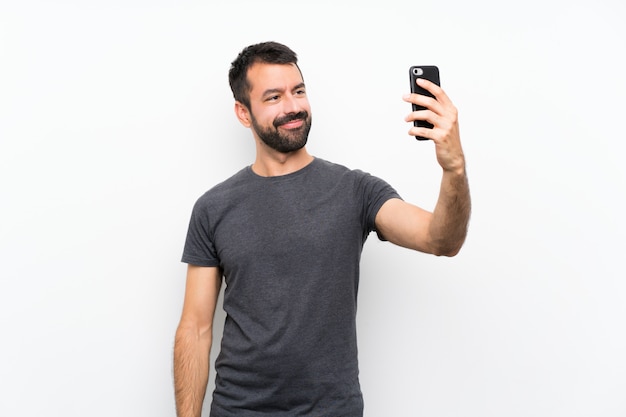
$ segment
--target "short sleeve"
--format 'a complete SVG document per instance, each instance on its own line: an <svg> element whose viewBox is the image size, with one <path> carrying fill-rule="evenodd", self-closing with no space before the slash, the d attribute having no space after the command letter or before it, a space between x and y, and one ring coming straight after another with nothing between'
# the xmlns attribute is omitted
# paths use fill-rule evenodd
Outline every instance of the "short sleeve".
<svg viewBox="0 0 626 417"><path fill-rule="evenodd" d="M192 211L182 257L182 262L194 265L211 267L215 266L219 266L220 262L216 252L212 237L213 236L209 219L209 211L206 199L200 198L195 204Z"/></svg>
<svg viewBox="0 0 626 417"><path fill-rule="evenodd" d="M369 232L376 231L376 226L375 222L378 212L384 203L393 198L401 198L395 189L385 181L379 178L366 173L364 173L361 183L361 187L363 195L364 212L365 220ZM379 239L385 240L379 233L378 235Z"/></svg>

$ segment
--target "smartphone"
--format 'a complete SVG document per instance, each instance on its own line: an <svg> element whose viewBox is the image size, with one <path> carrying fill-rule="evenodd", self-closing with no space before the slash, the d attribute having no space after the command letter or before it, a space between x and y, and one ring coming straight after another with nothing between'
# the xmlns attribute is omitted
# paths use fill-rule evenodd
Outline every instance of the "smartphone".
<svg viewBox="0 0 626 417"><path fill-rule="evenodd" d="M426 90L418 86L416 83L416 78L425 78L439 86L440 86L440 81L439 70L437 66L411 66L409 71L410 75L410 80L411 92L414 93L428 96L434 98L432 94ZM416 120L414 122L414 126L419 127L433 128L432 124L426 121ZM426 108L412 103L413 112L414 111L424 110ZM428 140L427 138L416 136L416 140Z"/></svg>

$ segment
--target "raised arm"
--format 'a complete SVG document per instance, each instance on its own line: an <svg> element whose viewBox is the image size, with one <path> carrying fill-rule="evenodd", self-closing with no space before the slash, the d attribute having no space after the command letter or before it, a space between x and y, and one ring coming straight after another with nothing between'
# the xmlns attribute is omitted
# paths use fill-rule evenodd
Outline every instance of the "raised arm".
<svg viewBox="0 0 626 417"><path fill-rule="evenodd" d="M213 318L221 285L221 271L216 267L201 267L189 265L187 273L186 288L182 316L176 332L174 351L174 378L177 417L200 417L208 380L209 368L209 358L212 341Z"/></svg>
<svg viewBox="0 0 626 417"><path fill-rule="evenodd" d="M389 200L381 208L376 218L377 229L385 238L394 243L405 247L436 255L453 256L457 254L465 241L471 208L471 202L468 181L465 166L465 159L460 140L457 110L443 90L436 85L426 80L418 79L418 83L434 95L435 99L423 95L411 94L404 97L405 101L423 106L428 109L413 112L406 117L405 121L425 120L433 124L433 129L413 127L408 131L409 135L425 137L434 141L437 159L443 171L438 201L432 213L398 199Z"/></svg>

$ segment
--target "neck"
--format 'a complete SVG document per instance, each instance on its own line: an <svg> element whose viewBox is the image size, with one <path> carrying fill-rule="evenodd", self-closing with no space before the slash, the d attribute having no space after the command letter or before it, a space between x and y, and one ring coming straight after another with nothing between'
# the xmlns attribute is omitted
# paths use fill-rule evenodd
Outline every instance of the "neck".
<svg viewBox="0 0 626 417"><path fill-rule="evenodd" d="M286 175L297 171L303 168L313 161L314 158L307 152L306 148L301 148L300 150L288 153L282 153L272 150L265 149L257 147L257 152L256 159L252 167L253 172L260 176L269 177Z"/></svg>

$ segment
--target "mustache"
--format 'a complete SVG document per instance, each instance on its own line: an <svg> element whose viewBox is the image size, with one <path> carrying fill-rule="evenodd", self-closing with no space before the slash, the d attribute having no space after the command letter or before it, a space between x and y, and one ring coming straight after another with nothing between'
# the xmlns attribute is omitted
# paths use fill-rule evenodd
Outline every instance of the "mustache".
<svg viewBox="0 0 626 417"><path fill-rule="evenodd" d="M307 120L309 115L307 111L300 111L302 112L295 113L291 113L281 117L275 119L273 123L274 127L278 127L294 120Z"/></svg>

